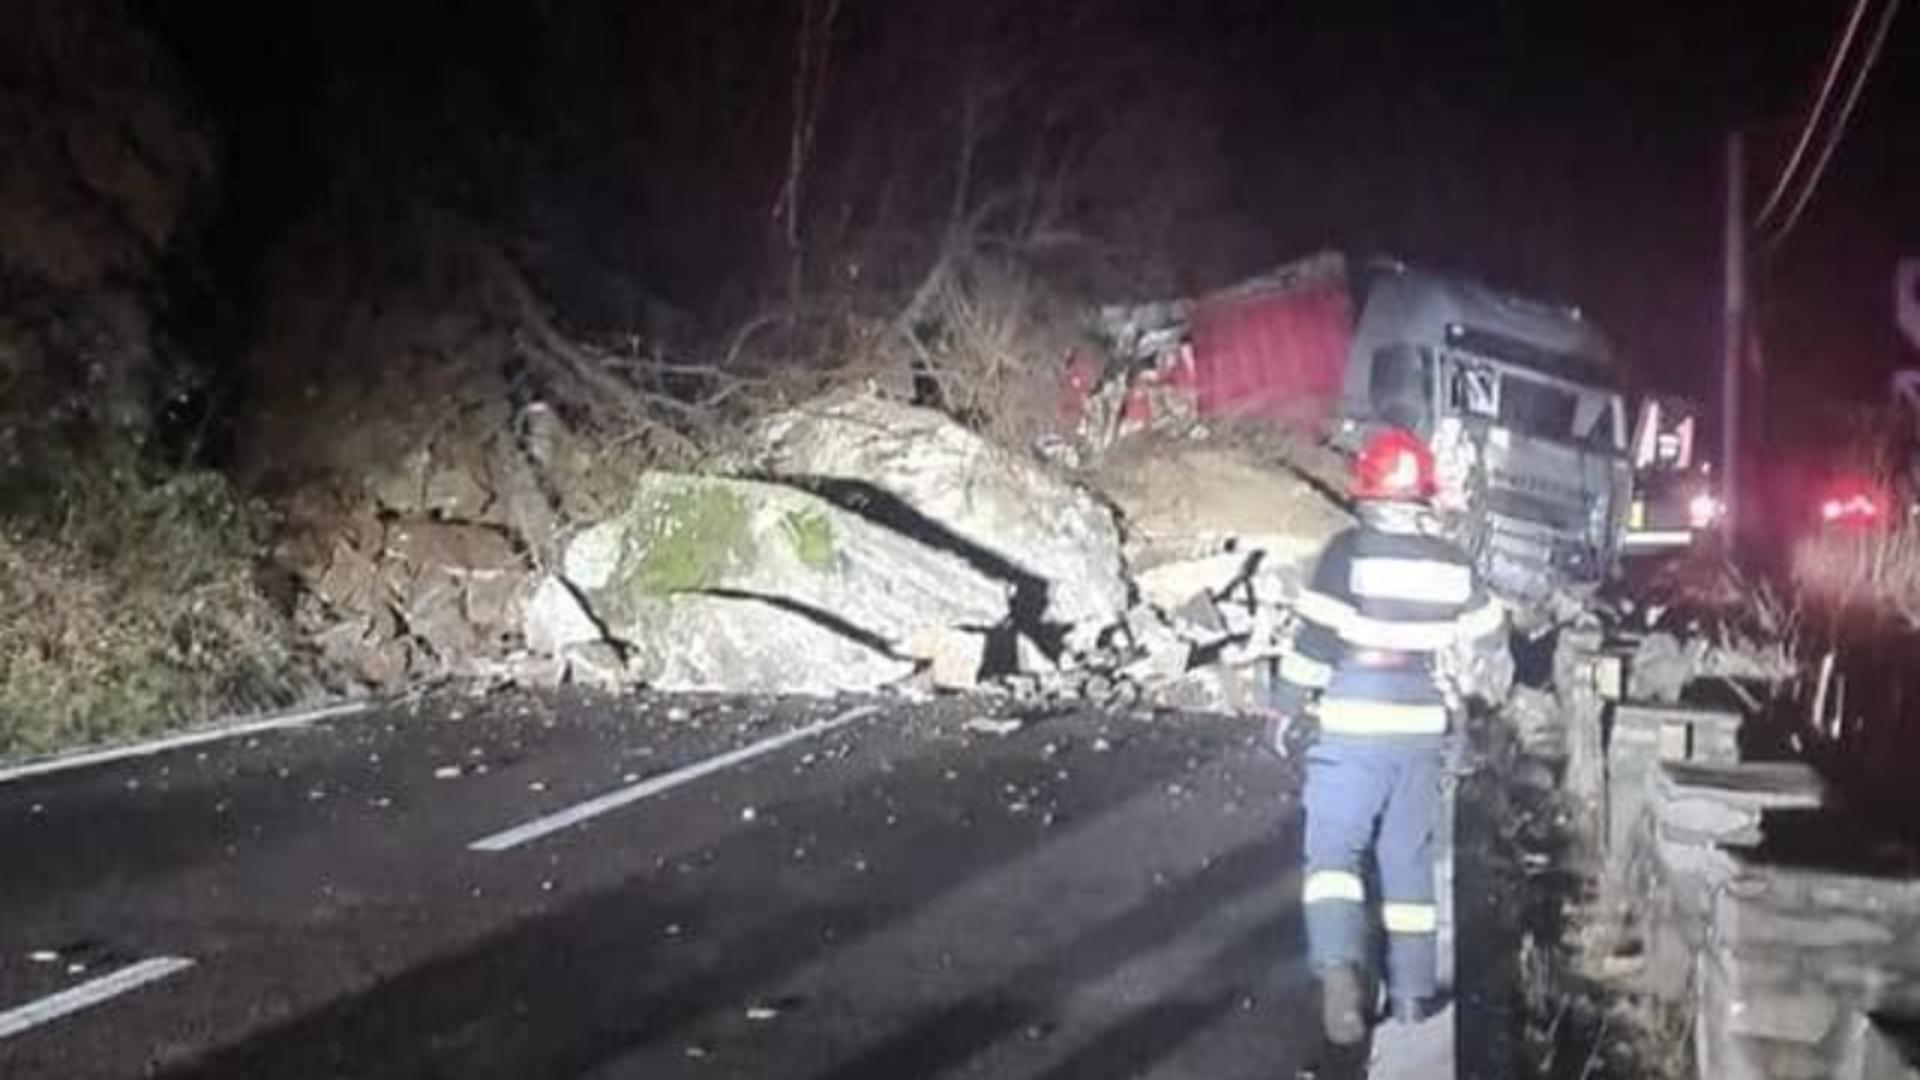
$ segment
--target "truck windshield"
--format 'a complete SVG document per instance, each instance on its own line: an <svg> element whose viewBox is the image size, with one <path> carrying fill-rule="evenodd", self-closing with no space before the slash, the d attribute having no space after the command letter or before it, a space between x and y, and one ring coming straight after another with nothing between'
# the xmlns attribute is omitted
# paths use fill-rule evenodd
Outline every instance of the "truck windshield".
<svg viewBox="0 0 1920 1080"><path fill-rule="evenodd" d="M1491 419L1518 433L1600 449L1621 450L1614 417L1613 394L1600 390L1587 391L1533 378L1512 369L1467 361L1457 356L1450 403L1458 411Z"/></svg>

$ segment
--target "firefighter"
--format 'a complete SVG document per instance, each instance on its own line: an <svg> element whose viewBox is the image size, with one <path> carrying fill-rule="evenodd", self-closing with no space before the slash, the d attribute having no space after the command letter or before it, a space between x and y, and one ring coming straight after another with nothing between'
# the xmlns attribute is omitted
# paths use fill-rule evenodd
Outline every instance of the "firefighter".
<svg viewBox="0 0 1920 1080"><path fill-rule="evenodd" d="M1377 869L1378 916L1387 936L1386 989L1393 1019L1414 1023L1438 1011L1434 845L1445 742L1465 667L1510 666L1501 608L1485 591L1463 550L1440 536L1430 505L1436 487L1433 455L1417 436L1390 428L1367 439L1352 463L1350 484L1359 524L1329 541L1297 606L1299 625L1274 682L1272 747L1282 754L1301 729L1293 722L1311 710L1318 727L1306 761L1304 910L1310 961L1322 984L1324 1029L1331 1043L1350 1046L1364 1039L1372 1011L1364 989L1374 910L1368 906L1367 870Z"/></svg>

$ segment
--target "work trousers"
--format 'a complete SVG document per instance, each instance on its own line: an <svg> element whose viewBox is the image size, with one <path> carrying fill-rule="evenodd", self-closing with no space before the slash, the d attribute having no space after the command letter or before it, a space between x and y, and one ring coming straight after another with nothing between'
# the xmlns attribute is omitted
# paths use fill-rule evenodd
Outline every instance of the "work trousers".
<svg viewBox="0 0 1920 1080"><path fill-rule="evenodd" d="M1323 735L1307 756L1304 906L1310 961L1317 972L1345 963L1365 968L1372 934L1366 884L1369 853L1377 864L1380 921L1387 934L1387 988L1396 999L1432 997L1436 989L1438 913L1434 901L1434 842L1442 766L1442 737L1422 735Z"/></svg>

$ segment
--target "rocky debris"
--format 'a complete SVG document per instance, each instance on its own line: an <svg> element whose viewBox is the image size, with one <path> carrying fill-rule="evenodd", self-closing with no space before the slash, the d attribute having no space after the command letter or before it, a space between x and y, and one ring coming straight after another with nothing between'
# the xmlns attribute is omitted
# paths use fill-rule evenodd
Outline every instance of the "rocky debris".
<svg viewBox="0 0 1920 1080"><path fill-rule="evenodd" d="M892 403L869 395L839 395L766 419L754 427L730 462L737 470L817 485L873 517L889 520L903 531L967 555L977 563L1002 566L1026 588L1045 590L1039 618L1084 637L1117 621L1125 611L1129 589L1122 563L1120 534L1112 513L1090 494L1036 460L995 445L936 411Z"/></svg>
<svg viewBox="0 0 1920 1080"><path fill-rule="evenodd" d="M1182 636L1158 610L1150 607L1140 607L1129 613L1126 623L1126 634L1136 657L1120 669L1126 677L1149 683L1170 681L1184 675L1188 669L1194 650L1193 642Z"/></svg>
<svg viewBox="0 0 1920 1080"><path fill-rule="evenodd" d="M337 537L322 569L309 579L312 594L325 608L311 617L325 624L314 636L323 654L379 684L396 685L414 678L446 674L471 675L520 631L529 571L525 561L502 531L484 525L416 519L385 521L369 518L350 527Z"/></svg>
<svg viewBox="0 0 1920 1080"><path fill-rule="evenodd" d="M1154 704L1167 708L1190 712L1236 713L1253 711L1258 708L1261 700L1261 681L1252 672L1227 666L1214 666L1190 671L1177 679L1154 688L1151 698Z"/></svg>
<svg viewBox="0 0 1920 1080"><path fill-rule="evenodd" d="M1247 450L1209 442L1171 442L1143 439L1102 463L1095 480L1119 510L1127 528L1126 554L1129 566L1139 575L1142 591L1163 606L1183 602L1192 591L1205 590L1217 595L1239 580L1257 573L1270 578L1266 590L1291 598L1324 543L1352 523L1350 514L1321 486L1289 466L1259 458ZM1172 571L1163 567L1183 563L1191 564Z"/></svg>
<svg viewBox="0 0 1920 1080"><path fill-rule="evenodd" d="M469 462L441 452L403 457L376 483L380 514L361 514L336 531L307 579L331 620L321 638L332 653L382 683L435 674L479 675L547 686L565 679L611 687L644 683L660 689L792 693L973 691L985 687L1025 705L1130 707L1148 701L1192 710L1252 708L1284 640L1305 556L1345 523L1345 514L1297 475L1234 450L1183 449L1171 471L1149 463L1117 471L1154 560L1128 579L1116 515L1095 497L1043 463L992 445L941 413L845 394L763 420L716 462L736 476L650 470L627 482L616 513L548 548L530 546L524 527L505 524L508 485L484 455Z"/></svg>
<svg viewBox="0 0 1920 1080"><path fill-rule="evenodd" d="M1246 552L1228 551L1219 554L1167 562L1141 570L1135 574L1135 583L1142 600L1163 610L1177 609L1197 597L1213 599L1225 596L1237 586L1248 580L1258 559Z"/></svg>

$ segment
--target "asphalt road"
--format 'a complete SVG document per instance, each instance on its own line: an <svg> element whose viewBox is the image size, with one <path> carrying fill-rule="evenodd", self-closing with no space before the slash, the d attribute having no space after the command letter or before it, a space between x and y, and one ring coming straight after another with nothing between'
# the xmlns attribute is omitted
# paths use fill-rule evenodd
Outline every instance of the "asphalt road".
<svg viewBox="0 0 1920 1080"><path fill-rule="evenodd" d="M534 1077L891 1080L924 1077L1287 1077L1316 1051L1314 993L1299 955L1297 776L1251 749L1251 727L1217 720L1083 715L1031 719L1009 735L967 730L981 705L891 706L820 733L854 704L499 696L338 720L0 785L0 1077ZM718 755L808 730L794 742L639 799Z"/></svg>

